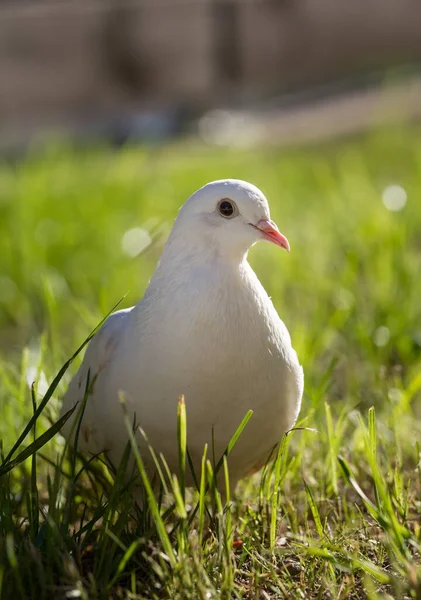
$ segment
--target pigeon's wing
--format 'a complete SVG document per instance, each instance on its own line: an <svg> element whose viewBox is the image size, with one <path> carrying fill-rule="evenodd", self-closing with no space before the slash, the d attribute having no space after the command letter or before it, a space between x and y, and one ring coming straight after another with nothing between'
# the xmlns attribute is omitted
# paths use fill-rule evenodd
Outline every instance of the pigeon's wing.
<svg viewBox="0 0 421 600"><path fill-rule="evenodd" d="M64 396L61 411L62 416L77 403L81 408L86 393L87 397L77 443L78 450L95 454L105 450L105 433L101 423L101 410L106 402L104 392L106 388L105 381L107 374L107 368L118 350L132 307L112 313L104 324L89 343L82 363L78 371L72 380ZM75 411L62 428L61 433L74 444L77 423L80 417L80 412L77 407Z"/></svg>

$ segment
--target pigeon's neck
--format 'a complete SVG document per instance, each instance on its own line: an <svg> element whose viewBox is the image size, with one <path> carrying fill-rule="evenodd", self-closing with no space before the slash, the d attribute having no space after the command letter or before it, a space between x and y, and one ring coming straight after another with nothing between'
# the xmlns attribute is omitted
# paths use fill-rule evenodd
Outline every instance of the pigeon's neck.
<svg viewBox="0 0 421 600"><path fill-rule="evenodd" d="M161 272L169 271L180 274L185 271L202 267L207 267L212 266L216 268L230 269L237 271L247 260L248 248L227 244L222 249L221 244L210 236L193 231L184 231L175 227L170 236L164 248L157 270Z"/></svg>
<svg viewBox="0 0 421 600"><path fill-rule="evenodd" d="M245 323L252 323L260 319L264 340L268 337L266 322L270 322L269 313L274 310L266 293L247 260L245 253L234 260L221 255L213 246L195 248L190 244L173 238L168 240L160 261L142 300L138 304L133 313L133 327L132 332L135 340L145 335L145 331L154 331L171 332L178 340L184 336L188 338L197 336L206 338L205 332L211 328L212 334L208 341L211 347L226 346L229 354L234 346L241 347L244 341L243 331ZM205 353L207 346L201 343L201 352ZM176 351L173 347L167 346L171 355ZM158 344L158 341L151 338L149 344Z"/></svg>

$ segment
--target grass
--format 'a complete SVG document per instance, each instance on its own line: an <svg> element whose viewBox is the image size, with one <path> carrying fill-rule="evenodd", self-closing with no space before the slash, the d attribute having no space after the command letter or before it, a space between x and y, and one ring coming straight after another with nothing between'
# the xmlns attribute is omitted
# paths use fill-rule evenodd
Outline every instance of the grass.
<svg viewBox="0 0 421 600"><path fill-rule="evenodd" d="M198 145L169 145L164 147L78 150L56 146L16 164L0 163L0 431L2 459L0 469L0 598L14 598L262 599L289 598L421 598L420 521L421 257L421 141L419 129L402 126L329 145L280 151L275 149L218 150ZM210 447L204 455L196 494L184 489L183 470L190 468L184 432L188 429L188 398L178 411L181 476L173 477L161 462L163 483L174 495L174 506L149 492L145 509L132 506L129 486L123 483L124 461L117 473L107 468L102 459L70 455L58 431L57 417L60 398L81 356L59 371L98 323L126 292L122 305L131 306L144 292L178 207L191 192L208 180L226 177L244 178L263 188L271 204L273 217L293 247L289 257L264 243L253 249L249 258L288 327L305 370L306 388L298 429L280 441L273 464L241 484L224 506L220 493L229 488L229 457L219 460L218 491ZM386 209L402 192L384 191L397 184L407 193L407 203L399 212ZM137 463L148 487L140 455ZM130 257L149 241L148 247L139 255Z"/></svg>

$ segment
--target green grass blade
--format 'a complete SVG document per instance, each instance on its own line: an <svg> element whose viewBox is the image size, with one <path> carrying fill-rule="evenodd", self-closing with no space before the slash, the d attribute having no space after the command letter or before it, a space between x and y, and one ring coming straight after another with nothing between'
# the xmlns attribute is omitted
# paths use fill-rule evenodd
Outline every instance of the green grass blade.
<svg viewBox="0 0 421 600"><path fill-rule="evenodd" d="M325 538L325 533L318 508L312 491L309 485L304 480L304 484L311 512L313 517L317 532L321 539Z"/></svg>
<svg viewBox="0 0 421 600"><path fill-rule="evenodd" d="M283 457L286 451L287 441L288 436L285 433L281 441L278 446L277 454L274 463L273 489L271 493L271 510L269 534L270 549L273 551L276 541L278 509L279 494L279 490L281 478L281 472Z"/></svg>
<svg viewBox="0 0 421 600"><path fill-rule="evenodd" d="M33 427L39 417L50 400L53 394L68 368L93 337L110 315L118 306L121 303L125 296L123 296L119 301L99 323L91 332L89 335L73 354L70 359L67 360L54 378L37 409L12 447L5 459L3 464L8 463L13 455L25 439Z"/></svg>
<svg viewBox="0 0 421 600"><path fill-rule="evenodd" d="M230 440L224 452L215 467L216 468L212 468L212 480L214 488L214 493L216 488L216 478L219 471L223 463L224 456L228 456L234 447L244 429L245 428L253 413L253 411L249 410L243 419ZM195 516L199 507L198 503L195 508L191 513L189 517L189 523L192 523ZM209 484L206 487L206 492L210 489ZM213 464L215 461L213 455ZM214 443L212 443L213 449L214 447Z"/></svg>
<svg viewBox="0 0 421 600"><path fill-rule="evenodd" d="M35 539L39 529L39 498L37 482L37 452L35 451L32 456L31 473L31 511L30 522L32 539ZM31 394L33 413L35 413L37 408L36 403L35 390L33 384L31 387ZM36 441L36 422L35 420L33 431L33 440Z"/></svg>
<svg viewBox="0 0 421 600"><path fill-rule="evenodd" d="M178 479L175 475L173 475L172 482L172 492L174 497L175 503L175 509L177 514L179 518L183 520L187 518L187 514L185 506L185 502Z"/></svg>
<svg viewBox="0 0 421 600"><path fill-rule="evenodd" d="M217 475L223 463L224 456L228 456L234 447L243 431L253 414L253 410L249 410L243 419L230 440L225 451L219 460L215 467L214 472L215 476Z"/></svg>
<svg viewBox="0 0 421 600"><path fill-rule="evenodd" d="M14 459L7 462L5 461L0 467L0 478L9 472L32 455L39 450L57 434L76 409L77 405L76 405L63 415L57 422L26 448Z"/></svg>
<svg viewBox="0 0 421 600"><path fill-rule="evenodd" d="M149 507L157 529L158 534L168 559L171 565L175 566L176 560L174 552L157 504L153 490L142 459L140 453L134 434L132 425L127 412L124 400L125 399L121 398L121 404L123 408L125 424L129 437L132 450L140 476L146 492Z"/></svg>
<svg viewBox="0 0 421 600"><path fill-rule="evenodd" d="M207 458L207 445L206 443L202 457L201 466L201 474L199 494L199 521L198 525L199 537L199 544L201 548L203 540L203 535L205 516L206 490L206 486L207 474L206 470Z"/></svg>
<svg viewBox="0 0 421 600"><path fill-rule="evenodd" d="M227 549L228 557L232 549L233 539L233 533L231 511L231 499L230 490L229 471L227 458L225 455L223 463L224 472L225 488L226 501L225 520L225 542Z"/></svg>
<svg viewBox="0 0 421 600"><path fill-rule="evenodd" d="M331 409L329 404L325 401L325 411L327 428L328 444L328 458L329 464L330 480L333 492L337 497L338 493L337 468L336 453L336 449L334 439L334 430Z"/></svg>
<svg viewBox="0 0 421 600"><path fill-rule="evenodd" d="M185 481L186 459L187 437L186 405L185 405L184 396L180 396L177 409L177 438L178 444L179 466L180 490L183 501L184 503L185 495Z"/></svg>
<svg viewBox="0 0 421 600"><path fill-rule="evenodd" d="M114 585L122 575L127 565L132 557L140 546L140 540L134 540L130 545L125 551L124 554L119 563L115 574L110 580L107 585L107 589L109 592ZM112 535L112 538L116 543L120 541L116 537L116 536ZM111 533L108 529L107 533L111 536L112 532Z"/></svg>

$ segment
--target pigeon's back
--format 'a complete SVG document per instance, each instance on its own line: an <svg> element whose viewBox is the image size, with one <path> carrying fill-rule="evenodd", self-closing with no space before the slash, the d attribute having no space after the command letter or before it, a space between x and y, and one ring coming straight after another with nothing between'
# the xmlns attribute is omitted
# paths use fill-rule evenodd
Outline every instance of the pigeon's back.
<svg viewBox="0 0 421 600"><path fill-rule="evenodd" d="M107 381L109 374L109 367L115 358L123 341L132 307L112 313L90 342L79 370L73 378L63 399L61 416L78 404L78 407L62 429L62 433L66 438L70 438L73 445L76 429L76 425L83 409L83 417L78 439L78 450L95 454L101 452L107 448L107 433L104 429L101 417L107 410L108 395L107 390Z"/></svg>

